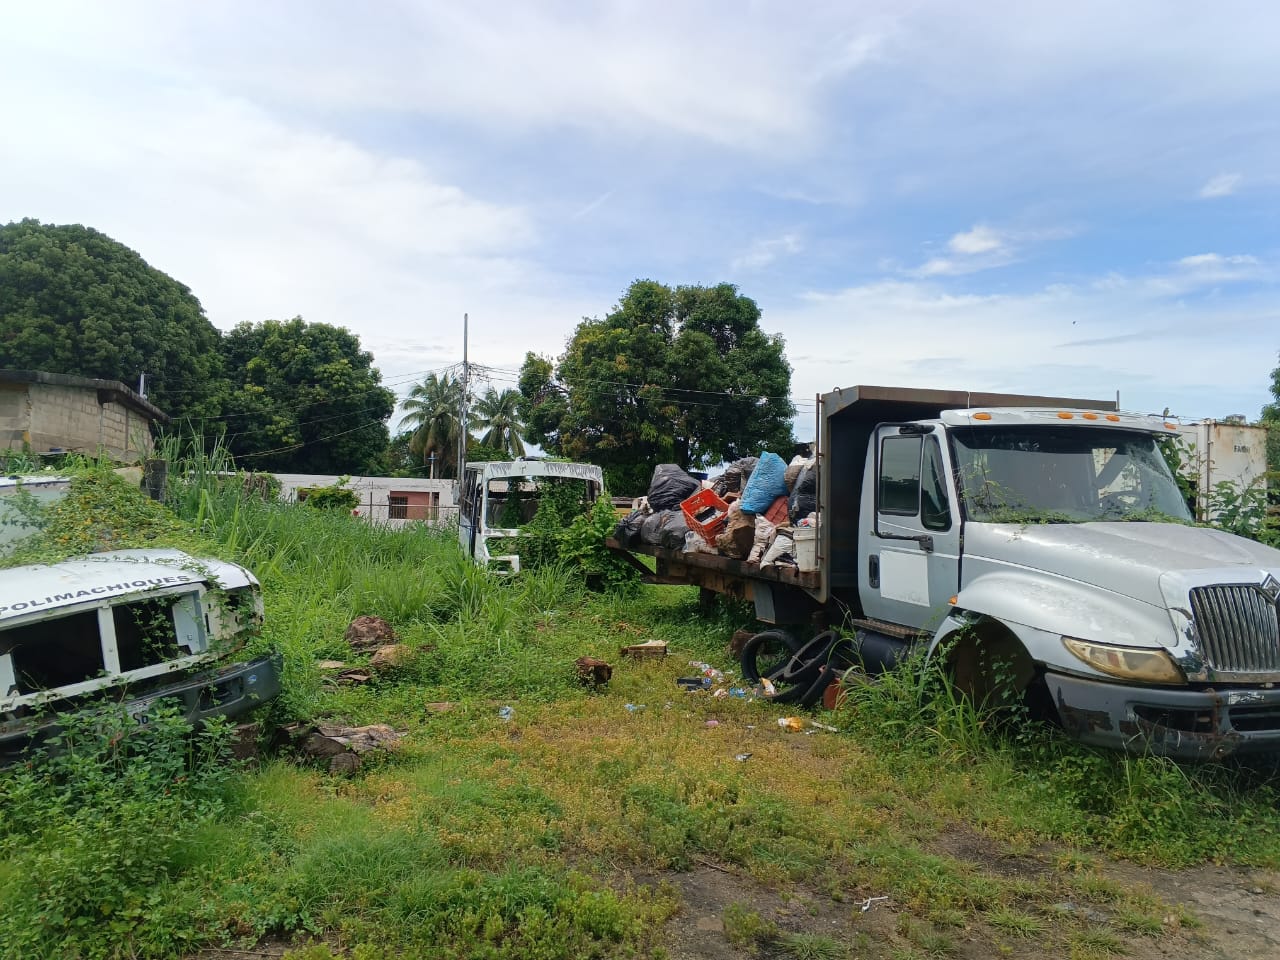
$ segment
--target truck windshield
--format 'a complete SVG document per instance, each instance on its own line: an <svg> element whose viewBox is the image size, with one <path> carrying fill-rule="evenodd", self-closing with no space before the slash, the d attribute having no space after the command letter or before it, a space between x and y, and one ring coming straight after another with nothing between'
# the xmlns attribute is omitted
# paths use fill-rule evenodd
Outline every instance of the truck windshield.
<svg viewBox="0 0 1280 960"><path fill-rule="evenodd" d="M1193 522L1189 511L1153 435L1101 428L1027 426L1006 428L963 428L952 431L961 491L969 520L984 522L1017 522L1160 521Z"/></svg>

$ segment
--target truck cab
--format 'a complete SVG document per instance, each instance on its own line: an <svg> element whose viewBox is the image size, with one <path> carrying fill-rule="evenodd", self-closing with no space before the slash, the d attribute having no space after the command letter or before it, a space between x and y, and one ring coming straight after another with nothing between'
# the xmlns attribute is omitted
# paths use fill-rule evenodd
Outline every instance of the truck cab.
<svg viewBox="0 0 1280 960"><path fill-rule="evenodd" d="M603 471L596 465L530 458L513 461L467 464L461 483L459 497L459 542L463 551L479 565L503 574L518 573L522 567L517 545L522 526L533 519L542 497L554 486L569 487L584 511L603 492Z"/></svg>
<svg viewBox="0 0 1280 960"><path fill-rule="evenodd" d="M1081 741L1190 760L1280 747L1280 550L1197 525L1158 445L1179 426L1162 418L1118 412L1112 404L1066 401L1048 406L1008 404L1013 399L993 396L919 417L861 418L866 436L854 511L836 443L821 476L829 486L823 540L831 566L826 588L852 612L867 650L889 650L888 663L904 650L925 645L931 655L947 658L959 687L980 698L994 695L996 674L1004 685L1037 694L1041 707ZM905 397L883 399L889 408L909 406Z"/></svg>

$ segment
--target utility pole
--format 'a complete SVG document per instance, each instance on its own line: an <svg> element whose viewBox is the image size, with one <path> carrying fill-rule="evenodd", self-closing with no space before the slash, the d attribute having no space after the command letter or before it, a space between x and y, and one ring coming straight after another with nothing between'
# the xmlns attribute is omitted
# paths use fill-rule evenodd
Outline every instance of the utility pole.
<svg viewBox="0 0 1280 960"><path fill-rule="evenodd" d="M466 452L468 432L469 367L468 356L468 315L464 312L464 328L462 374L462 387L460 405L459 428L459 450L457 460L457 478L460 490L463 482L466 463Z"/></svg>

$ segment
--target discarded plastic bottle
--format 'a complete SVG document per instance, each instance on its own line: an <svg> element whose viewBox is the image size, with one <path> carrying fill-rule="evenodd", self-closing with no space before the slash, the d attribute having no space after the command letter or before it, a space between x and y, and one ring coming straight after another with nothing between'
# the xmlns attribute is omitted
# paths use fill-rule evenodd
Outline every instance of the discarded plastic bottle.
<svg viewBox="0 0 1280 960"><path fill-rule="evenodd" d="M510 706L501 706L498 711L498 715L501 720L506 721L513 719L514 715L514 707Z"/></svg>
<svg viewBox="0 0 1280 960"><path fill-rule="evenodd" d="M647 705L641 704L627 703L624 708L629 712L637 712L645 709Z"/></svg>

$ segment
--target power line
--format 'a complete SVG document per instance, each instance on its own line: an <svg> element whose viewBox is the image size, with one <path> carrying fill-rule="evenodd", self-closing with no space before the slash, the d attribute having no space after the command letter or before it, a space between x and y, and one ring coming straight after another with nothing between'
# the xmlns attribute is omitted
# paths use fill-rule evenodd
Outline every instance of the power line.
<svg viewBox="0 0 1280 960"><path fill-rule="evenodd" d="M373 426L382 425L384 420L373 420L356 427L318 438L272 449L239 455L236 459L246 459L295 450L342 436Z"/></svg>

